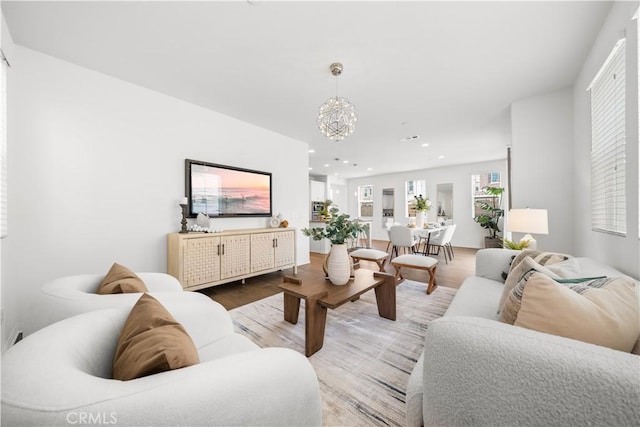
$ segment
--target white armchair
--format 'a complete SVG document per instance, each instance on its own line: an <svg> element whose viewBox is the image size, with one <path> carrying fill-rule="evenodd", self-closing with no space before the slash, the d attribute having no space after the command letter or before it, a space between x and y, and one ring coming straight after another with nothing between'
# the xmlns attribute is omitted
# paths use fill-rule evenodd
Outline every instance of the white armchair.
<svg viewBox="0 0 640 427"><path fill-rule="evenodd" d="M322 425L322 408L317 378L311 365L304 356L291 350L279 348L261 349L244 337L234 332L229 315L221 316L214 302L201 300L193 304L183 304L173 299L162 303L191 336L198 350L200 364L127 381L112 380L112 362L119 335L130 310L126 308L93 311L60 321L37 331L6 351L2 358L2 424L9 426L67 426L71 424L111 424L121 426L301 425Z"/></svg>
<svg viewBox="0 0 640 427"><path fill-rule="evenodd" d="M31 315L25 321L23 332L26 336L46 326L58 321L72 316L90 311L109 308L133 307L142 293L136 293L101 295L96 292L105 274L83 274L63 277L47 282L42 286L39 294L31 302ZM169 300L178 298L186 303L209 298L198 293L185 292L177 279L165 273L149 272L135 273L143 280L150 294L164 304ZM226 311L221 305L220 310Z"/></svg>

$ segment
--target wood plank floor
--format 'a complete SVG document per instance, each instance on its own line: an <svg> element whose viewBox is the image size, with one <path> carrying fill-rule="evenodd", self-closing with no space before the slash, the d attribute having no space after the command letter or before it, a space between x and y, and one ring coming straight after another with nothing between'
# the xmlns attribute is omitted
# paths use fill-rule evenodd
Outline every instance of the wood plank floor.
<svg viewBox="0 0 640 427"><path fill-rule="evenodd" d="M282 283L282 276L287 273L292 273L291 269L283 271L271 273L247 279L244 285L239 281L229 283L197 291L209 296L229 310L281 292L276 285ZM458 288L466 277L474 274L475 266L475 255L478 249L464 248L454 248L455 258L447 264L442 253L438 258L439 263L437 269L436 279L439 286ZM310 264L299 266L298 270L315 271L322 275L322 264L326 255L310 252ZM403 276L408 279L423 282L428 282L428 274L424 271L403 269ZM387 241L374 240L371 245L377 249L386 250ZM372 262L362 261L360 267L377 270L376 264ZM393 267L387 262L386 271L391 274L395 273Z"/></svg>

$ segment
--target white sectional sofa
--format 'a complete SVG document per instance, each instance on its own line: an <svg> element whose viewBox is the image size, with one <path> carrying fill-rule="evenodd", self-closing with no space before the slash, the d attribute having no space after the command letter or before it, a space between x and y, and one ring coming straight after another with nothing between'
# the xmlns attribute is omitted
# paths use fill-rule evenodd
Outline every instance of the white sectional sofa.
<svg viewBox="0 0 640 427"><path fill-rule="evenodd" d="M499 322L498 305L504 286L501 272L508 272L511 259L518 252L504 249L486 249L478 251L476 261L476 276L467 278L461 286L444 317L431 323L426 333L425 348L410 377L407 393L407 426L512 426L527 425L550 426L640 426L640 356L574 340L538 332ZM576 258L582 278L603 275L614 277L622 275L618 270L587 258Z"/></svg>

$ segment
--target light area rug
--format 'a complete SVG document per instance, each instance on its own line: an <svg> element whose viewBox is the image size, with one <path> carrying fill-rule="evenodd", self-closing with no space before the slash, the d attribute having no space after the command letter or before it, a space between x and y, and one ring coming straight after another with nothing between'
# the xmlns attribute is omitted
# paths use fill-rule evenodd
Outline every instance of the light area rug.
<svg viewBox="0 0 640 427"><path fill-rule="evenodd" d="M396 297L397 319L393 321L378 316L374 291L368 291L358 300L328 311L323 348L309 358L318 376L323 403L323 424L327 426L401 426L405 425L405 409L406 386L411 372L424 347L424 336L429 322L443 315L457 290L440 286L430 295L425 295L427 284L406 280L397 287ZM283 320L283 297L281 293L230 311L236 330L262 347L282 347L289 348L304 354L304 300L301 304L299 321L295 326Z"/></svg>

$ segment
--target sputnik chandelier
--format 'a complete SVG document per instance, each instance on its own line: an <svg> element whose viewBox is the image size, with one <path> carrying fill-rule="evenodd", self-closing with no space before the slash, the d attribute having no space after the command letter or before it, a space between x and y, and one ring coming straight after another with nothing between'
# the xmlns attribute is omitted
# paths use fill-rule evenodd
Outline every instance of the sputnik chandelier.
<svg viewBox="0 0 640 427"><path fill-rule="evenodd" d="M330 65L330 71L336 78L336 96L329 99L319 107L319 114L317 119L317 123L320 131L324 136L335 141L341 141L353 133L357 119L354 106L345 97L338 97L337 82L337 77L343 72L343 65L340 63L334 63Z"/></svg>

